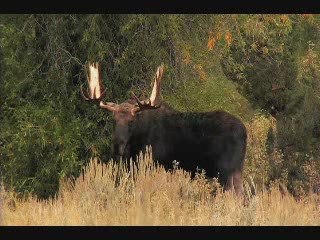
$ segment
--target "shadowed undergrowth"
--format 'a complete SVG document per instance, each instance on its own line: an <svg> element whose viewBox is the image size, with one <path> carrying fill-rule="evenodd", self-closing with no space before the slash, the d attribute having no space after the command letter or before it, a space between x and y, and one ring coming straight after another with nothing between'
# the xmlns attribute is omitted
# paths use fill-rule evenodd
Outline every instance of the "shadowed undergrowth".
<svg viewBox="0 0 320 240"><path fill-rule="evenodd" d="M60 191L54 199L46 200L38 200L32 196L22 199L16 198L12 192L2 192L4 198L3 225L10 225L316 225L320 225L319 196L315 195L309 195L298 201L288 194L282 195L278 188L273 188L269 191L263 190L252 196L248 190L245 197L249 199L248 204L244 205L242 200L237 198L231 193L221 191L217 182L209 183L205 178L203 172L198 174L195 179L190 179L190 174L180 169L165 171L163 167L159 166L152 160L150 150L145 156L141 155L137 163L124 164L111 161L107 164L101 164L95 159L86 167L80 177L72 181L68 180L61 183Z"/></svg>

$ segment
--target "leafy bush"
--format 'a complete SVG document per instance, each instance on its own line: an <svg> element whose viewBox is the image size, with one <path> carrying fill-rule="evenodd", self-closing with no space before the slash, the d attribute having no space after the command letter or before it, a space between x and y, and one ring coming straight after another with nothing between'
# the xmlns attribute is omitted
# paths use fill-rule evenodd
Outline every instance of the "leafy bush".
<svg viewBox="0 0 320 240"><path fill-rule="evenodd" d="M274 16L264 16L256 15L256 16L244 19L242 25L237 24L238 32L228 50L223 53L221 61L224 71L228 77L239 84L242 91L251 101L256 106L262 108L270 112L283 112L289 99L292 90L295 86L297 76L298 62L296 56L295 40L293 33L295 31L293 20L286 15Z"/></svg>
<svg viewBox="0 0 320 240"><path fill-rule="evenodd" d="M319 16L301 15L256 15L237 18L238 22L233 28L233 40L229 48L221 54L221 61L224 72L230 79L238 83L241 91L255 107L273 115L277 127L265 127L267 137L261 138L267 140L263 147L255 148L249 144L248 149L253 148L253 152L259 151L260 156L253 160L261 163L254 164L247 170L253 175L257 171L263 172L264 183L281 180L296 196L317 187L310 183L310 173L304 169L314 167L314 171L318 171L317 161L319 153L319 148L317 144L319 140L319 113L320 109L319 100L319 73L318 46L311 43L318 40ZM259 183L263 180L259 177ZM319 178L313 175L312 178Z"/></svg>
<svg viewBox="0 0 320 240"><path fill-rule="evenodd" d="M12 188L22 193L31 192L42 197L52 196L58 190L60 177L80 174L81 167L86 164L90 156L99 156L104 162L110 158L111 130L112 126L111 115L90 104L85 103L79 93L79 85L85 82L84 64L88 61L99 61L103 66L103 77L107 90L108 101L121 102L128 98L131 89L144 95L149 94L150 84L157 66L163 61L166 66L166 83L163 90L172 89L179 85L179 77L181 57L179 49L184 45L185 37L191 38L188 33L193 32L195 37L203 36L205 31L197 26L203 22L201 18L190 15L38 15L31 15L2 15L0 33L1 65L0 114L0 168L3 180L8 188Z"/></svg>
<svg viewBox="0 0 320 240"><path fill-rule="evenodd" d="M101 62L103 69L102 73L107 92L106 100L120 103L128 98L132 89L138 94L148 95L155 70L159 63L165 62L166 70L163 92L165 99L175 108L182 111L211 111L215 109L222 109L240 117L246 123L251 135L248 146L246 177L253 176L261 185L280 180L294 192L317 187L317 158L319 151L317 144L320 135L319 72L318 45L307 41L318 42L319 17L311 15L121 15L80 14L46 15L27 15L0 15L0 172L6 188L11 188L21 193L33 193L44 198L52 196L58 191L60 178L79 175L82 167L88 163L90 157L96 156L103 161L109 161L112 129L112 115L83 101L79 93L79 86L85 82L84 66L87 60ZM271 118L270 113L276 118Z"/></svg>

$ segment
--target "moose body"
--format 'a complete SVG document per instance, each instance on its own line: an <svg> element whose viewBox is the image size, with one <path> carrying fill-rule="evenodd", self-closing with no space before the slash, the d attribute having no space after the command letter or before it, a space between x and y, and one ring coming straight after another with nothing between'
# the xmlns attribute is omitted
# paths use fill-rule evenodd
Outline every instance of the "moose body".
<svg viewBox="0 0 320 240"><path fill-rule="evenodd" d="M122 157L124 159L136 158L137 155L145 150L147 146L151 145L152 149L153 158L161 164L167 169L173 168L173 160L178 161L181 168L194 174L198 169L204 169L207 177L212 178L216 176L226 191L234 187L235 192L239 195L243 194L242 173L246 149L246 128L240 120L227 112L221 111L206 112L202 113L198 112L178 112L165 103L155 104L159 101L160 89L160 81L163 70L158 68L157 74L151 98L148 103L142 102L134 95L136 101L130 100L121 104L107 103L102 103L100 95L96 95L94 88L90 88L91 93L91 97L83 96L88 100L98 100L101 107L113 112L115 123L113 137L113 152L114 158ZM102 92L101 86L97 92Z"/></svg>
<svg viewBox="0 0 320 240"><path fill-rule="evenodd" d="M245 127L240 120L228 113L221 111L206 112L202 113L194 112L189 112L185 113L176 111L164 103L160 108L141 112L135 119L125 125L115 122L115 129L113 139L113 153L116 158L120 156L125 159L136 158L140 151L144 151L147 145L151 145L154 159L168 169L172 168L174 160L178 161L181 168L194 174L197 169L204 169L207 177L218 177L224 189L228 189L233 185L235 189L239 194L242 190L242 184L241 175L245 156L246 146L246 131Z"/></svg>

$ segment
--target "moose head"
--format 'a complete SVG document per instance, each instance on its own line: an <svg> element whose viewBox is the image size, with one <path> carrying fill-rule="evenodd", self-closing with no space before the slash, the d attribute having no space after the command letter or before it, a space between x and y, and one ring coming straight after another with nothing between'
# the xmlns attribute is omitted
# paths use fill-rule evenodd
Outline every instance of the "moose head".
<svg viewBox="0 0 320 240"><path fill-rule="evenodd" d="M89 88L85 91L81 88L81 93L84 99L98 104L102 108L113 113L115 124L113 139L113 154L116 156L130 156L130 146L128 142L134 131L134 126L139 114L143 111L146 111L152 109L156 109L160 107L162 103L161 92L161 82L164 71L164 65L162 64L157 68L152 91L150 98L142 101L133 93L134 101L129 101L119 104L111 102L104 102L103 99L106 94L106 89L103 85L101 75L101 67L99 63L88 63L86 67L87 71L87 80Z"/></svg>

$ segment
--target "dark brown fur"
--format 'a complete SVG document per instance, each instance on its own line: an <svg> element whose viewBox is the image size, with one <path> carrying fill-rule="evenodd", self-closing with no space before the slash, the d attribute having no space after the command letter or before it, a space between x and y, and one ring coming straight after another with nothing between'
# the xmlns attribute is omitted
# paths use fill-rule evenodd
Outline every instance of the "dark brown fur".
<svg viewBox="0 0 320 240"><path fill-rule="evenodd" d="M228 190L234 186L235 191L239 195L243 194L242 173L246 149L247 134L244 124L237 118L227 112L219 111L207 112L203 113L191 112L184 113L176 111L165 103L158 109L152 109L140 112L135 115L131 114L130 110L136 105L130 100L127 102L120 104L120 111L114 112L115 126L113 138L113 153L115 158L120 156L126 159L132 158L134 159L139 152L145 150L146 146L151 145L154 158L167 169L172 168L174 160L178 161L180 167L194 174L197 169L204 169L206 173L207 177L217 177L224 188Z"/></svg>

